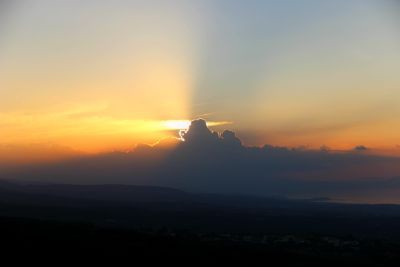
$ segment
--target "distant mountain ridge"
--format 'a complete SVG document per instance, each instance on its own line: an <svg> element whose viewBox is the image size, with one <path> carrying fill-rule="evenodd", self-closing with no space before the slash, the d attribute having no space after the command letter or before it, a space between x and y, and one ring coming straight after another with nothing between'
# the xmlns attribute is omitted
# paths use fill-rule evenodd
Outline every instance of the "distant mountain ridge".
<svg viewBox="0 0 400 267"><path fill-rule="evenodd" d="M382 237L400 236L400 206L393 205L346 204L327 202L323 199L311 199L297 200L280 197L258 197L241 195L207 194L196 194L170 188L152 186L110 185L33 184L15 183L7 181L0 181L0 217L7 218L27 218L47 220L87 222L100 226L136 229L155 229L168 228L180 230L188 230L198 233L210 232L227 233L268 233L272 234L297 233L312 233L316 232L330 234L353 233L361 236L364 235Z"/></svg>
<svg viewBox="0 0 400 267"><path fill-rule="evenodd" d="M28 184L14 183L7 181L0 181L0 189L12 191L20 193L36 194L69 198L87 200L96 200L125 203L142 202L156 202L181 201L185 199L189 196L186 192L176 189L164 187L152 186L145 186L125 185L115 184L93 185L54 184L40 184L30 183Z"/></svg>

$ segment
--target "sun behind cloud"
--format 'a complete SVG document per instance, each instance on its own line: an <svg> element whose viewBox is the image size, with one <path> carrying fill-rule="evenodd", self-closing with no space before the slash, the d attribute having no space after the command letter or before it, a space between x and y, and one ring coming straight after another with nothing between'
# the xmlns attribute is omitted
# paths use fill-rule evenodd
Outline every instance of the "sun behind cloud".
<svg viewBox="0 0 400 267"><path fill-rule="evenodd" d="M160 122L162 123L160 124L167 129L174 130L184 130L188 129L191 123L191 120L168 120ZM230 124L233 122L225 121L208 121L206 125L210 127L214 126L218 126Z"/></svg>

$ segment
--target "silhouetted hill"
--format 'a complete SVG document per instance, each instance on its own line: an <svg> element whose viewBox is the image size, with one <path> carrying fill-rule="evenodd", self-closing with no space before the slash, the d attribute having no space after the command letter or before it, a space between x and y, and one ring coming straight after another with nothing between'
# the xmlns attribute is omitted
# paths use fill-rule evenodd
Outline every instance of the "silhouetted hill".
<svg viewBox="0 0 400 267"><path fill-rule="evenodd" d="M109 227L137 229L157 229L164 228L201 233L213 232L220 233L251 233L278 234L301 233L346 234L361 236L400 238L400 207L396 205L373 205L345 204L306 200L294 200L283 198L270 198L230 195L208 194L193 194L169 188L145 186L105 185L65 185L43 184L17 184L4 182L0 186L0 216L88 222Z"/></svg>
<svg viewBox="0 0 400 267"><path fill-rule="evenodd" d="M136 264L155 264L161 261L187 266L215 264L237 266L263 266L274 263L280 266L335 266L347 264L351 266L396 266L400 249L400 205L370 205L331 203L320 199L295 200L286 198L212 194L194 194L170 188L147 186L104 185L28 184L1 181L0 186L0 233L3 245L2 251L9 255L15 252L34 257L46 252L46 259L84 257L91 262L101 262L106 257L114 262L123 259Z"/></svg>

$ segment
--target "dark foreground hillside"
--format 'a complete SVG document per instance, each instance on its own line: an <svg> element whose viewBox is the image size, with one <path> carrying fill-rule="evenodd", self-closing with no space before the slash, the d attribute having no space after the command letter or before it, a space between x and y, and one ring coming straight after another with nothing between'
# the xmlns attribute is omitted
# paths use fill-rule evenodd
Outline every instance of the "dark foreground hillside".
<svg viewBox="0 0 400 267"><path fill-rule="evenodd" d="M115 266L115 262L125 260L124 266L139 266L155 264L189 266L208 266L217 264L221 266L323 266L400 266L400 207L395 205L359 205L341 204L309 200L290 200L282 198L265 198L202 194L192 194L169 188L114 185L88 186L68 185L23 185L4 183L0 185L0 222L1 250L4 257L11 256L14 261L27 260L31 262L48 261L59 264L71 261L75 265L84 258L91 263L109 261Z"/></svg>
<svg viewBox="0 0 400 267"><path fill-rule="evenodd" d="M52 262L73 263L87 261L91 263L110 262L117 264L124 262L124 266L139 266L157 264L166 264L174 266L208 266L212 265L229 266L278 266L397 266L400 259L400 244L394 241L366 239L357 239L350 237L331 237L312 234L303 236L287 235L273 235L269 236L184 233L172 232L166 229L160 229L156 231L111 229L97 227L91 224L48 221L25 219L0 218L0 232L2 239L2 253L6 256L16 253L15 262L27 259L31 262Z"/></svg>

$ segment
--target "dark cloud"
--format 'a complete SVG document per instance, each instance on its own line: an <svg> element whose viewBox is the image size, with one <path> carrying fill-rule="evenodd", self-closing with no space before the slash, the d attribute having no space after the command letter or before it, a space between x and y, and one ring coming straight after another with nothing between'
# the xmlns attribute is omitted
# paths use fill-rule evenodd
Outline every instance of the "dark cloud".
<svg viewBox="0 0 400 267"><path fill-rule="evenodd" d="M129 184L167 186L197 192L255 194L253 195L278 195L315 197L319 196L340 197L373 190L380 190L400 184L389 178L400 174L400 159L393 157L376 156L356 151L342 152L332 152L327 148L312 150L304 148L291 148L266 145L262 147L244 147L234 132L226 130L221 134L208 129L204 120L199 119L192 122L189 129L180 134L184 141L176 139L165 140L154 146L141 145L129 153L116 152L66 161L62 163L23 169L2 175L3 177L36 180L51 182L78 183L82 184L95 183Z"/></svg>
<svg viewBox="0 0 400 267"><path fill-rule="evenodd" d="M355 149L353 150L358 151L366 151L369 149L365 146L363 145L359 145L353 148Z"/></svg>
<svg viewBox="0 0 400 267"><path fill-rule="evenodd" d="M240 139L236 137L235 133L226 129L220 136L219 133L210 131L206 124L206 121L202 119L198 119L193 121L192 121L190 126L188 130L181 133L181 136L185 142L180 145L182 146L191 147L200 146L207 149L211 149L216 148L221 149L222 147L227 148L238 148L242 147Z"/></svg>
<svg viewBox="0 0 400 267"><path fill-rule="evenodd" d="M181 136L187 145L214 145L219 139L218 133L215 132L211 132L208 128L206 124L206 121L202 119L198 119L191 122L191 124L188 130L181 133Z"/></svg>

